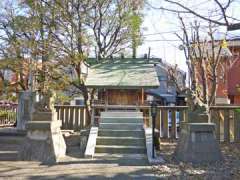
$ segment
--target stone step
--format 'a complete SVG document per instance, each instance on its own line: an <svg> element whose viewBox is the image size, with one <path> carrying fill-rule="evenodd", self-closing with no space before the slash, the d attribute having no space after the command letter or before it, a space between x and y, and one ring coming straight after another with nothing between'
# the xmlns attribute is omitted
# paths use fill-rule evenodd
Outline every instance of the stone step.
<svg viewBox="0 0 240 180"><path fill-rule="evenodd" d="M75 133L73 134L67 135L63 135L65 142L67 146L80 146L80 133Z"/></svg>
<svg viewBox="0 0 240 180"><path fill-rule="evenodd" d="M115 153L117 154L105 153L96 153L95 152L94 157L101 158L126 158L126 159L128 158L133 159L131 158L138 159L145 159L148 157L144 154L136 154L138 153L132 154L126 154L128 153L124 154L119 154Z"/></svg>
<svg viewBox="0 0 240 180"><path fill-rule="evenodd" d="M24 130L18 130L15 128L0 128L0 136L24 136L22 137L26 136L27 132Z"/></svg>
<svg viewBox="0 0 240 180"><path fill-rule="evenodd" d="M7 135L9 136L0 136L0 143L3 144L22 144L24 140L24 137L22 136L11 136Z"/></svg>
<svg viewBox="0 0 240 180"><path fill-rule="evenodd" d="M78 158L83 158L84 156L84 151L81 151L80 146L68 146L66 151L66 155L71 157Z"/></svg>
<svg viewBox="0 0 240 180"><path fill-rule="evenodd" d="M141 117L130 117L132 118L126 117L104 117L100 119L100 123L143 123L143 118Z"/></svg>
<svg viewBox="0 0 240 180"><path fill-rule="evenodd" d="M130 137L101 137L101 136L97 138L97 143L95 144L100 145L116 145L133 146L143 146L145 145L145 141L144 138Z"/></svg>
<svg viewBox="0 0 240 180"><path fill-rule="evenodd" d="M20 144L9 144L1 143L0 141L0 151L18 151L21 146Z"/></svg>
<svg viewBox="0 0 240 180"><path fill-rule="evenodd" d="M18 151L1 151L0 149L0 161L14 161L18 160Z"/></svg>
<svg viewBox="0 0 240 180"><path fill-rule="evenodd" d="M143 113L138 111L104 111L106 112L101 112L101 117L143 117Z"/></svg>
<svg viewBox="0 0 240 180"><path fill-rule="evenodd" d="M17 160L19 148L20 148L20 145L14 144L5 144L0 142L0 161L12 161Z"/></svg>
<svg viewBox="0 0 240 180"><path fill-rule="evenodd" d="M80 152L80 146L67 146L66 153L79 152Z"/></svg>
<svg viewBox="0 0 240 180"><path fill-rule="evenodd" d="M100 123L99 126L100 131L101 129L105 129L120 130L142 130L143 128L143 124L141 123Z"/></svg>
<svg viewBox="0 0 240 180"><path fill-rule="evenodd" d="M130 153L138 154L142 154L146 153L146 148L143 146L117 146L109 145L111 146L103 145L96 145L95 152L96 153L103 153L120 154L132 154Z"/></svg>
<svg viewBox="0 0 240 180"><path fill-rule="evenodd" d="M119 130L103 129L99 129L98 134L98 136L107 137L135 137L142 138L146 137L144 135L144 131L142 130Z"/></svg>
<svg viewBox="0 0 240 180"><path fill-rule="evenodd" d="M113 164L113 163L117 164L121 166L125 165L132 166L141 166L148 165L148 163L147 156L144 154L119 154L101 153L95 153L93 158L99 161L103 161L103 163Z"/></svg>

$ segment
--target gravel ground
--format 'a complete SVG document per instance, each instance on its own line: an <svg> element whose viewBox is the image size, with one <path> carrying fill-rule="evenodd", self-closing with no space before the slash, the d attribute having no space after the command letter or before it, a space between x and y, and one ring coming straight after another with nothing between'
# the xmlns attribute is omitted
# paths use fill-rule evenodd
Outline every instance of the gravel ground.
<svg viewBox="0 0 240 180"><path fill-rule="evenodd" d="M206 180L204 179L211 180L240 180L240 143L227 143L229 144L223 143L221 145L221 150L223 154L224 160L221 162L210 164L195 165L188 163L176 162L173 157L173 153L176 146L176 142L161 142L161 150L159 154L163 157L166 162L161 165L153 166L153 171L157 174L163 179L177 179L182 180L186 179L195 180Z"/></svg>

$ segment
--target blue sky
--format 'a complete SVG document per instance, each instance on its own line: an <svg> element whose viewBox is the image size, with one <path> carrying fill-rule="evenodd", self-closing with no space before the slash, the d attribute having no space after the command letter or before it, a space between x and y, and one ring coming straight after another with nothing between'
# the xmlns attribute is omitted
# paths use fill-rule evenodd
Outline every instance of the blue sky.
<svg viewBox="0 0 240 180"><path fill-rule="evenodd" d="M178 39L174 33L180 33L181 35L181 30L179 22L176 14L170 13L165 11L157 10L152 9L147 6L144 11L145 18L144 19L143 27L144 43L138 49L138 55L142 56L143 54L148 52L148 47L151 47L151 55L155 57L159 57L168 62L172 64L177 64L182 69L186 71L186 67L185 58L183 52L178 49L179 45L181 45L181 41L178 41ZM181 2L195 10L203 14L211 16L211 15L215 15L214 12L210 13L209 11L216 8L213 3L213 1L207 0L200 0L196 1L190 0L181 0ZM229 15L240 18L240 1L236 0L235 4L229 8L228 13ZM148 2L152 4L153 6L158 7L164 6L170 8L175 8L173 5L169 6L169 4L164 3L163 0L149 0ZM188 14L188 15L184 14L183 16L186 22L192 22L198 18L193 16ZM226 33L226 28L224 27L219 28L216 36L224 37L225 35L221 33ZM231 33L231 34L235 34L240 33L240 31ZM223 0L219 2L225 3L227 0Z"/></svg>

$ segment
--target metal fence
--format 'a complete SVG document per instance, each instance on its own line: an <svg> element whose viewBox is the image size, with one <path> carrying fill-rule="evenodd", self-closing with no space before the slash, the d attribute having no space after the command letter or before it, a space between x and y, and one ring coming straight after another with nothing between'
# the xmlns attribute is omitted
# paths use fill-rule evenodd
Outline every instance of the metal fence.
<svg viewBox="0 0 240 180"><path fill-rule="evenodd" d="M9 102L6 102L2 103L1 101L0 106L0 125L1 127L10 126L14 126L16 123L17 105L17 104Z"/></svg>

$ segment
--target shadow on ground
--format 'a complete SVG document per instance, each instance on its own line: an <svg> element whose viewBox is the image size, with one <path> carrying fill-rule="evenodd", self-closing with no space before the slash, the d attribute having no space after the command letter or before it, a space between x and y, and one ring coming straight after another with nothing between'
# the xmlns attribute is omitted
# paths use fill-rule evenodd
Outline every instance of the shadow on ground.
<svg viewBox="0 0 240 180"><path fill-rule="evenodd" d="M85 180L90 180L113 179L119 180L136 179L145 180L158 179L152 174L152 170L151 169L147 170L139 170L127 173L121 173L121 172L113 174L111 173L106 172L104 175L87 175L75 174L67 175L49 176L32 176L27 179L34 180L39 180L37 179L46 180L51 180L60 179L69 180L67 179L76 180L82 179Z"/></svg>

